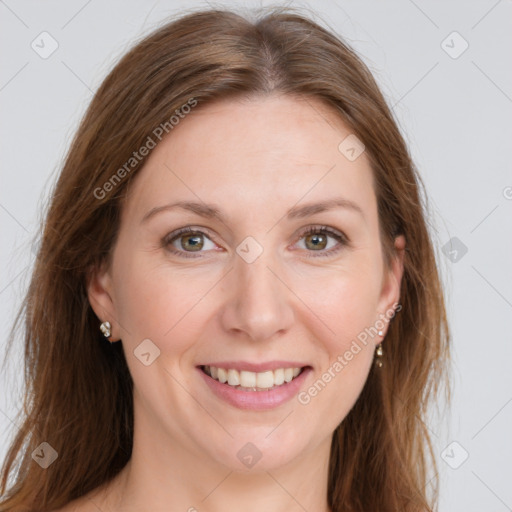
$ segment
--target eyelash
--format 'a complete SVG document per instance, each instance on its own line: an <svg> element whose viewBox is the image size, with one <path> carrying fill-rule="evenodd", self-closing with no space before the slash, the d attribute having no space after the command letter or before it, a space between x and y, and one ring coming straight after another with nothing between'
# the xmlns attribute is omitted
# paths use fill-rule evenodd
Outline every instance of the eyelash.
<svg viewBox="0 0 512 512"><path fill-rule="evenodd" d="M301 232L298 241L306 236L316 234L325 233L334 238L341 244L333 249L317 251L321 254L306 256L309 257L327 257L340 251L344 246L348 245L349 240L344 234L326 226L312 226ZM170 252L181 257L190 258L202 257L186 251L177 250L170 245L175 240L186 234L189 235L191 234L204 235L211 239L211 235L207 231L197 230L190 227L184 227L170 234L163 239L163 246L168 248ZM317 252L315 251L306 251L307 252Z"/></svg>

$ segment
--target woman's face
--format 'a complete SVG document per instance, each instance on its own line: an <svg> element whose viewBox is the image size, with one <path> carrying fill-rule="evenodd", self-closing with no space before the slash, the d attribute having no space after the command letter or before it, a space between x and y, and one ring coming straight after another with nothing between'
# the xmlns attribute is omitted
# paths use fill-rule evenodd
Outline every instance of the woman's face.
<svg viewBox="0 0 512 512"><path fill-rule="evenodd" d="M273 96L242 101L232 100L197 107L158 144L134 182L123 208L120 229L110 269L96 275L89 287L89 299L101 321L110 320L114 339L120 338L134 383L135 442L164 453L168 445L175 455L179 445L181 456L214 467L220 463L234 470L269 470L298 460L330 445L332 432L348 413L362 390L373 360L375 347L383 338L375 330L387 331L390 312L399 298L403 250L389 270L384 267L372 174L366 154L354 142L347 127L318 101ZM295 367L302 372L288 383ZM403 238L398 239L395 247L403 249Z"/></svg>

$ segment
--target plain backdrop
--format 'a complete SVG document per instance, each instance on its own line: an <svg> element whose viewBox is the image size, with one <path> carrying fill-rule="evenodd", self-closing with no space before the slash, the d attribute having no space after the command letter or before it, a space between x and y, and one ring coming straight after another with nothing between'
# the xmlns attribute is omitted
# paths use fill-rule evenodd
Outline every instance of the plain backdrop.
<svg viewBox="0 0 512 512"><path fill-rule="evenodd" d="M373 72L394 111L425 184L433 213L429 221L448 300L448 313L453 335L452 408L427 424L433 438L441 476L441 512L475 511L496 512L512 511L512 225L512 177L510 153L512 142L512 1L506 0L450 1L397 0L385 1L325 1L289 3L309 8L355 48ZM0 43L2 50L0 73L1 136L0 245L0 348L3 354L8 333L28 282L40 217L72 136L95 90L119 57L130 45L185 8L205 7L260 7L267 2L120 1L76 0L65 2L0 0ZM23 374L19 341L0 381L0 456L2 460L14 430Z"/></svg>

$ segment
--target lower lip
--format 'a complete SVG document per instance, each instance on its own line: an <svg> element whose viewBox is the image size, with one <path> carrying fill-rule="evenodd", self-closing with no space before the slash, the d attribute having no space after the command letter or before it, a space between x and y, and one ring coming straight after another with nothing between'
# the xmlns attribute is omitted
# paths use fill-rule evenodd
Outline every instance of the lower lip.
<svg viewBox="0 0 512 512"><path fill-rule="evenodd" d="M240 409L251 410L257 410L274 409L293 398L298 392L312 368L306 367L298 376L291 381L271 390L265 391L247 391L239 390L227 384L223 384L209 376L200 368L196 368L202 376L206 383L216 396L222 399L232 405Z"/></svg>

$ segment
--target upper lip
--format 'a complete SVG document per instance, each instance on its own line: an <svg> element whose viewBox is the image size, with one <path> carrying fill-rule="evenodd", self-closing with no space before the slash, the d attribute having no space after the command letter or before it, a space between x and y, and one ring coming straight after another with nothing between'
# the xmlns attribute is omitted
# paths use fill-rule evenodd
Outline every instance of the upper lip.
<svg viewBox="0 0 512 512"><path fill-rule="evenodd" d="M308 366L310 366L303 363L290 361L284 361L271 361L259 363L240 361L225 361L210 363L201 366L211 366L224 369L234 369L240 371L250 371L255 373L285 368L302 368Z"/></svg>

